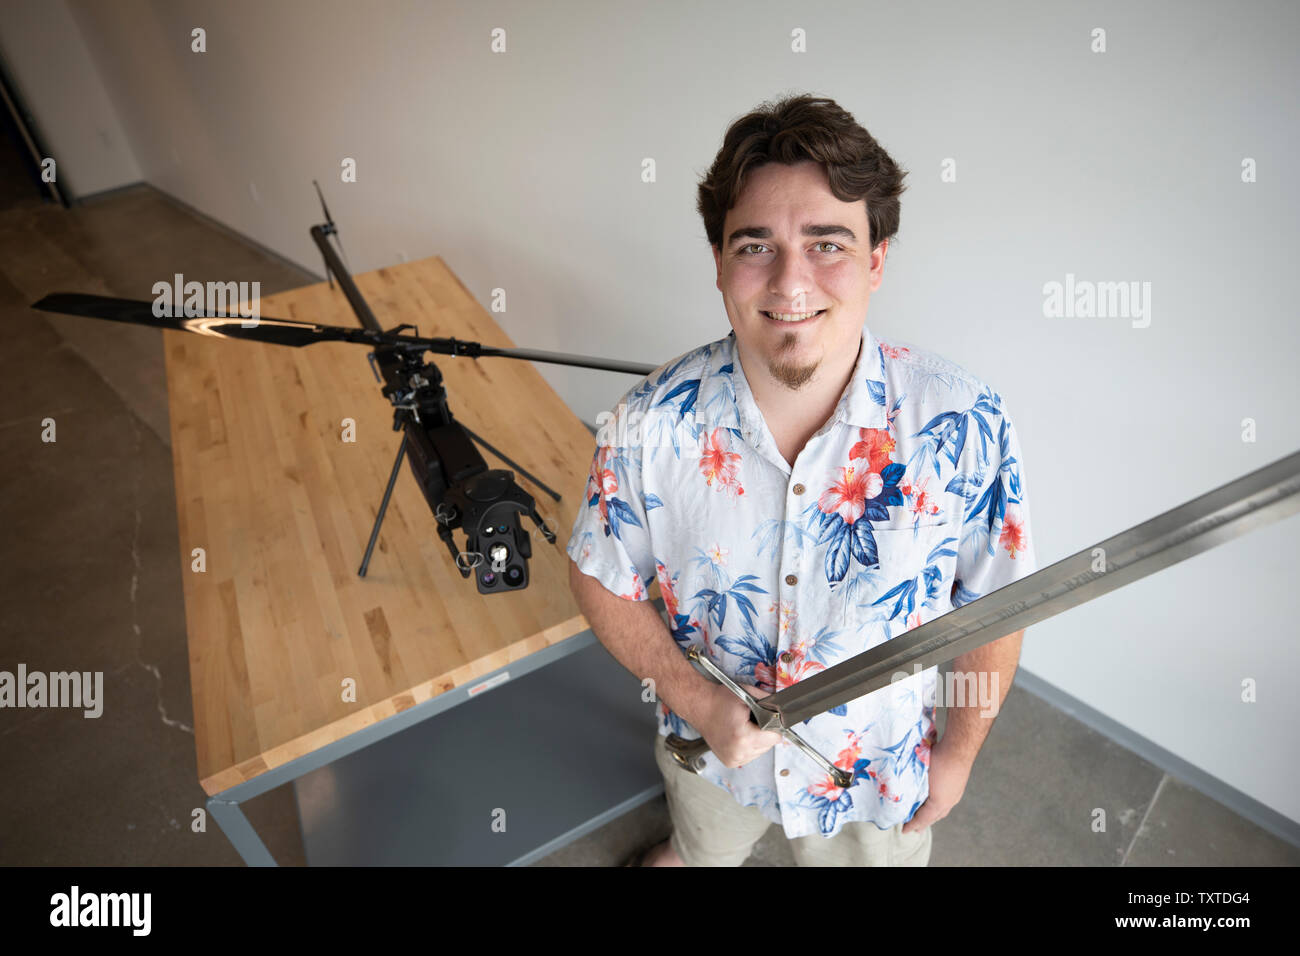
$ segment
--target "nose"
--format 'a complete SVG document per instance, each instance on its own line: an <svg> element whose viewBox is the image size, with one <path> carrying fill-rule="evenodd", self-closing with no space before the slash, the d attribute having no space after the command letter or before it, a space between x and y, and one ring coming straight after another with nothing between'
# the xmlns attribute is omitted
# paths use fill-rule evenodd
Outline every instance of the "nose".
<svg viewBox="0 0 1300 956"><path fill-rule="evenodd" d="M805 308L805 299L812 290L813 285L810 267L802 255L795 253L778 253L773 262L769 283L769 295L796 310Z"/></svg>

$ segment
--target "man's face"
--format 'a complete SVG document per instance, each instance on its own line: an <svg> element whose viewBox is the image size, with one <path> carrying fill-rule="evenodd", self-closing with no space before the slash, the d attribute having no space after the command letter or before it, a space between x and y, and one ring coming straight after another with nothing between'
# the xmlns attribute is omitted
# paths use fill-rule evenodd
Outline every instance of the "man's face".
<svg viewBox="0 0 1300 956"><path fill-rule="evenodd" d="M828 363L835 370L858 353L870 295L882 282L887 241L872 251L865 202L842 202L831 193L825 169L818 163L807 161L791 166L770 162L749 173L736 206L726 213L721 250L714 246L717 281L743 359L753 367L765 367L773 379L793 391L804 387Z"/></svg>

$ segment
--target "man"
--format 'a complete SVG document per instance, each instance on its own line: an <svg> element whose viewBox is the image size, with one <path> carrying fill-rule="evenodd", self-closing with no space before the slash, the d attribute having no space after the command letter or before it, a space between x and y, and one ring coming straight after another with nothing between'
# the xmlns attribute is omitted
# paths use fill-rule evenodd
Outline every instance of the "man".
<svg viewBox="0 0 1300 956"><path fill-rule="evenodd" d="M933 825L961 799L971 766L1015 673L1023 631L957 658L953 671L978 673L993 699L950 702L944 737L936 742L934 667L808 720L798 732L854 779L845 789L780 735L757 729L740 699L696 672L681 652L693 644L757 697L772 693L1035 571L1018 438L1001 397L965 370L929 351L880 340L865 326L869 297L881 284L888 243L897 232L904 173L854 118L829 99L799 96L763 106L733 124L698 193L731 333L663 365L625 395L599 434L586 495L567 548L574 595L604 647L639 678L651 680L660 706L655 755L664 776L673 834L646 854L640 865L740 865L771 822L781 824L799 865L927 865ZM668 733L705 739L711 751L699 776L671 763L663 742ZM645 585L659 579L668 625L647 600Z"/></svg>

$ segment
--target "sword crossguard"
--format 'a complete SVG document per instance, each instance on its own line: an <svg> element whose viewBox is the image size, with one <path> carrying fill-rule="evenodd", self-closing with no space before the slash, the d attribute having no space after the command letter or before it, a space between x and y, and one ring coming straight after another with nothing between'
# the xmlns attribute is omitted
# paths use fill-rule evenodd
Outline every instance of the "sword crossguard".
<svg viewBox="0 0 1300 956"><path fill-rule="evenodd" d="M721 684L747 704L751 720L761 729L777 732L811 758L842 788L848 788L852 782L852 773L835 766L794 731L786 726L780 710L766 706L721 670L697 646L693 645L685 651L687 659L706 678ZM670 733L665 741L669 755L680 768L698 774L703 768L703 756L711 749L703 737L689 740Z"/></svg>

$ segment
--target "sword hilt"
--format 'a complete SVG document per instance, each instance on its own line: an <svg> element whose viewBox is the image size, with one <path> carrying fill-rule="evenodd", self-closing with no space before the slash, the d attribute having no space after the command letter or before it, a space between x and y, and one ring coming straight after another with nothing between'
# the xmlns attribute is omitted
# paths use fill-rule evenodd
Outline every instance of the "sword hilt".
<svg viewBox="0 0 1300 956"><path fill-rule="evenodd" d="M791 729L785 726L780 712L765 706L720 669L693 644L685 653L688 660L705 678L721 684L746 703L750 711L750 721L760 729L769 730L779 733L817 763L821 769L830 775L838 787L847 788L852 784L853 774L836 766ZM670 733L665 740L668 754L680 768L698 774L703 768L703 756L711 749L703 737L689 740Z"/></svg>

